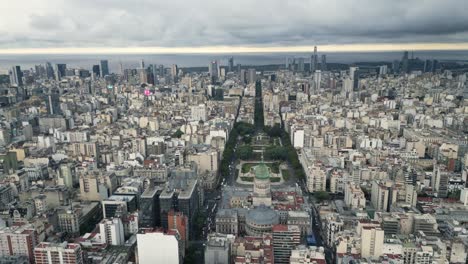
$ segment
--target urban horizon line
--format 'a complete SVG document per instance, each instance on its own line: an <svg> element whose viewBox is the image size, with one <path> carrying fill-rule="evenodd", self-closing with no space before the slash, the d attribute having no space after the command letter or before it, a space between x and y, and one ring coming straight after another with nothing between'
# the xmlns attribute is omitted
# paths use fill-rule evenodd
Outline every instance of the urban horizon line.
<svg viewBox="0 0 468 264"><path fill-rule="evenodd" d="M296 46L209 46L187 47L158 47L154 46L142 47L133 46L125 47L74 47L54 48L50 47L42 48L12 48L0 49L0 55L38 55L71 54L235 54L258 53L304 53L313 52L314 47L318 46L321 52L334 52L338 53L343 52L388 52L413 51L447 51L468 50L468 42L461 42L459 43L406 43L400 44L385 43L367 44L332 44L318 45Z"/></svg>

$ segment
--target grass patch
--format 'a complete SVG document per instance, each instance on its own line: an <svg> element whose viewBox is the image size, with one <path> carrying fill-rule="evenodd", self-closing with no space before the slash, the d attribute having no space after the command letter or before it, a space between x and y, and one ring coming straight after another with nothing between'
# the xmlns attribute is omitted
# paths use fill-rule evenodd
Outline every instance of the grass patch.
<svg viewBox="0 0 468 264"><path fill-rule="evenodd" d="M280 167L280 163L279 162L276 162L272 163L266 163L264 164L270 168L272 173L278 174L280 170L279 167ZM251 169L253 167L259 164L260 163L244 163L241 169L242 173L248 173Z"/></svg>
<svg viewBox="0 0 468 264"><path fill-rule="evenodd" d="M290 174L289 170L281 170L282 176L285 181L289 179L290 175Z"/></svg>
<svg viewBox="0 0 468 264"><path fill-rule="evenodd" d="M241 177L241 180L247 182L253 182L254 181L254 177Z"/></svg>
<svg viewBox="0 0 468 264"><path fill-rule="evenodd" d="M273 177L275 178L270 178L270 182L280 182L281 178L279 177Z"/></svg>
<svg viewBox="0 0 468 264"><path fill-rule="evenodd" d="M280 163L278 162L273 162L275 163L267 164L271 169L272 172L278 174L279 172Z"/></svg>

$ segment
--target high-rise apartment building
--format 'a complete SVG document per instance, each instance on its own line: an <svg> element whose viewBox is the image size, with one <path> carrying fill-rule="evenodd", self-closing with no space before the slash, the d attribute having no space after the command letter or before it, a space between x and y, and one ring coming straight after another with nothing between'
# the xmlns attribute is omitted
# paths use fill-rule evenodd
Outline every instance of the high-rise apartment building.
<svg viewBox="0 0 468 264"><path fill-rule="evenodd" d="M356 231L359 236L360 234L361 248L361 257L365 258L370 257L378 257L382 255L384 243L384 230L380 228L380 223L376 221L363 220L359 220L359 221L356 227Z"/></svg>
<svg viewBox="0 0 468 264"><path fill-rule="evenodd" d="M300 244L301 232L298 226L292 225L274 225L272 229L272 234L273 238L272 243L273 243L274 263L281 264L285 264L289 263L290 259L291 251L294 249Z"/></svg>
<svg viewBox="0 0 468 264"><path fill-rule="evenodd" d="M137 239L138 251L137 255L139 264L151 264L156 263L175 264L179 264L180 258L179 249L178 234L165 234L161 232L148 232L137 234Z"/></svg>
<svg viewBox="0 0 468 264"><path fill-rule="evenodd" d="M372 183L371 202L373 206L376 211L386 211L386 212L390 211L391 205L396 202L397 198L397 191L392 181L391 180L383 181L377 181L377 180Z"/></svg>
<svg viewBox="0 0 468 264"><path fill-rule="evenodd" d="M44 242L41 242L34 250L34 256L37 264L83 264L84 262L83 254L80 245L78 244L64 242L60 244L56 244Z"/></svg>
<svg viewBox="0 0 468 264"><path fill-rule="evenodd" d="M103 219L99 224L99 230L101 238L101 242L109 245L118 246L122 245L125 243L124 234L124 229L122 221L120 218L114 218L110 219Z"/></svg>
<svg viewBox="0 0 468 264"><path fill-rule="evenodd" d="M324 191L326 190L326 172L322 167L320 164L313 164L308 168L304 168L306 172L306 179L307 187L309 192Z"/></svg>
<svg viewBox="0 0 468 264"><path fill-rule="evenodd" d="M197 106L191 106L191 119L195 121L207 121L208 117L208 114L207 107L205 104L201 104Z"/></svg>
<svg viewBox="0 0 468 264"><path fill-rule="evenodd" d="M23 255L28 257L30 263L34 263L34 256L33 252L34 248L38 242L38 235L36 231L33 226L15 226L11 227L5 227L0 229L0 256L4 256Z"/></svg>
<svg viewBox="0 0 468 264"><path fill-rule="evenodd" d="M364 193L359 185L352 182L348 182L346 185L345 190L345 203L348 207L352 209L365 208L366 204L366 199Z"/></svg>
<svg viewBox="0 0 468 264"><path fill-rule="evenodd" d="M80 190L80 197L82 200L93 201L100 201L109 197L112 193L117 187L117 181L116 177L114 173L109 173L92 172L80 176L79 180Z"/></svg>

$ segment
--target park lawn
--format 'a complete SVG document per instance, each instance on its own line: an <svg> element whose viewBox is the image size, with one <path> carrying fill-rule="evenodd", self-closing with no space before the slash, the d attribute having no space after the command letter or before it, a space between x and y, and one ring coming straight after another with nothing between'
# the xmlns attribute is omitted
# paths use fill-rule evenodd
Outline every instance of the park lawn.
<svg viewBox="0 0 468 264"><path fill-rule="evenodd" d="M241 177L241 180L247 182L253 182L254 180L254 178L252 177Z"/></svg>
<svg viewBox="0 0 468 264"><path fill-rule="evenodd" d="M270 168L272 173L279 173L279 169L280 163L276 162L272 163L265 163L265 165L266 165ZM246 173L250 171L252 167L253 167L259 164L260 163L244 163L242 166L241 171L242 169L242 173Z"/></svg>
<svg viewBox="0 0 468 264"><path fill-rule="evenodd" d="M290 175L289 169L288 171L287 169L285 170L280 171L282 172L282 176L285 181L289 179Z"/></svg>

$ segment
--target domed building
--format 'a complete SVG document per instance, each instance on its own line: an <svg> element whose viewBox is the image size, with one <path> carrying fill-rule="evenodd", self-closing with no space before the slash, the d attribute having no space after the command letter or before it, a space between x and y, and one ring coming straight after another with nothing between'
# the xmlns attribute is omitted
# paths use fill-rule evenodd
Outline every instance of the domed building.
<svg viewBox="0 0 468 264"><path fill-rule="evenodd" d="M271 196L270 179L270 168L263 163L263 160L261 163L253 168L255 175L254 182L253 197L252 202L253 206L257 206L262 205L271 206L272 202Z"/></svg>
<svg viewBox="0 0 468 264"><path fill-rule="evenodd" d="M245 220L245 231L247 235L252 236L260 236L266 233L271 232L274 225L279 224L279 216L277 212L270 208L264 205L261 205L257 207L248 211Z"/></svg>

